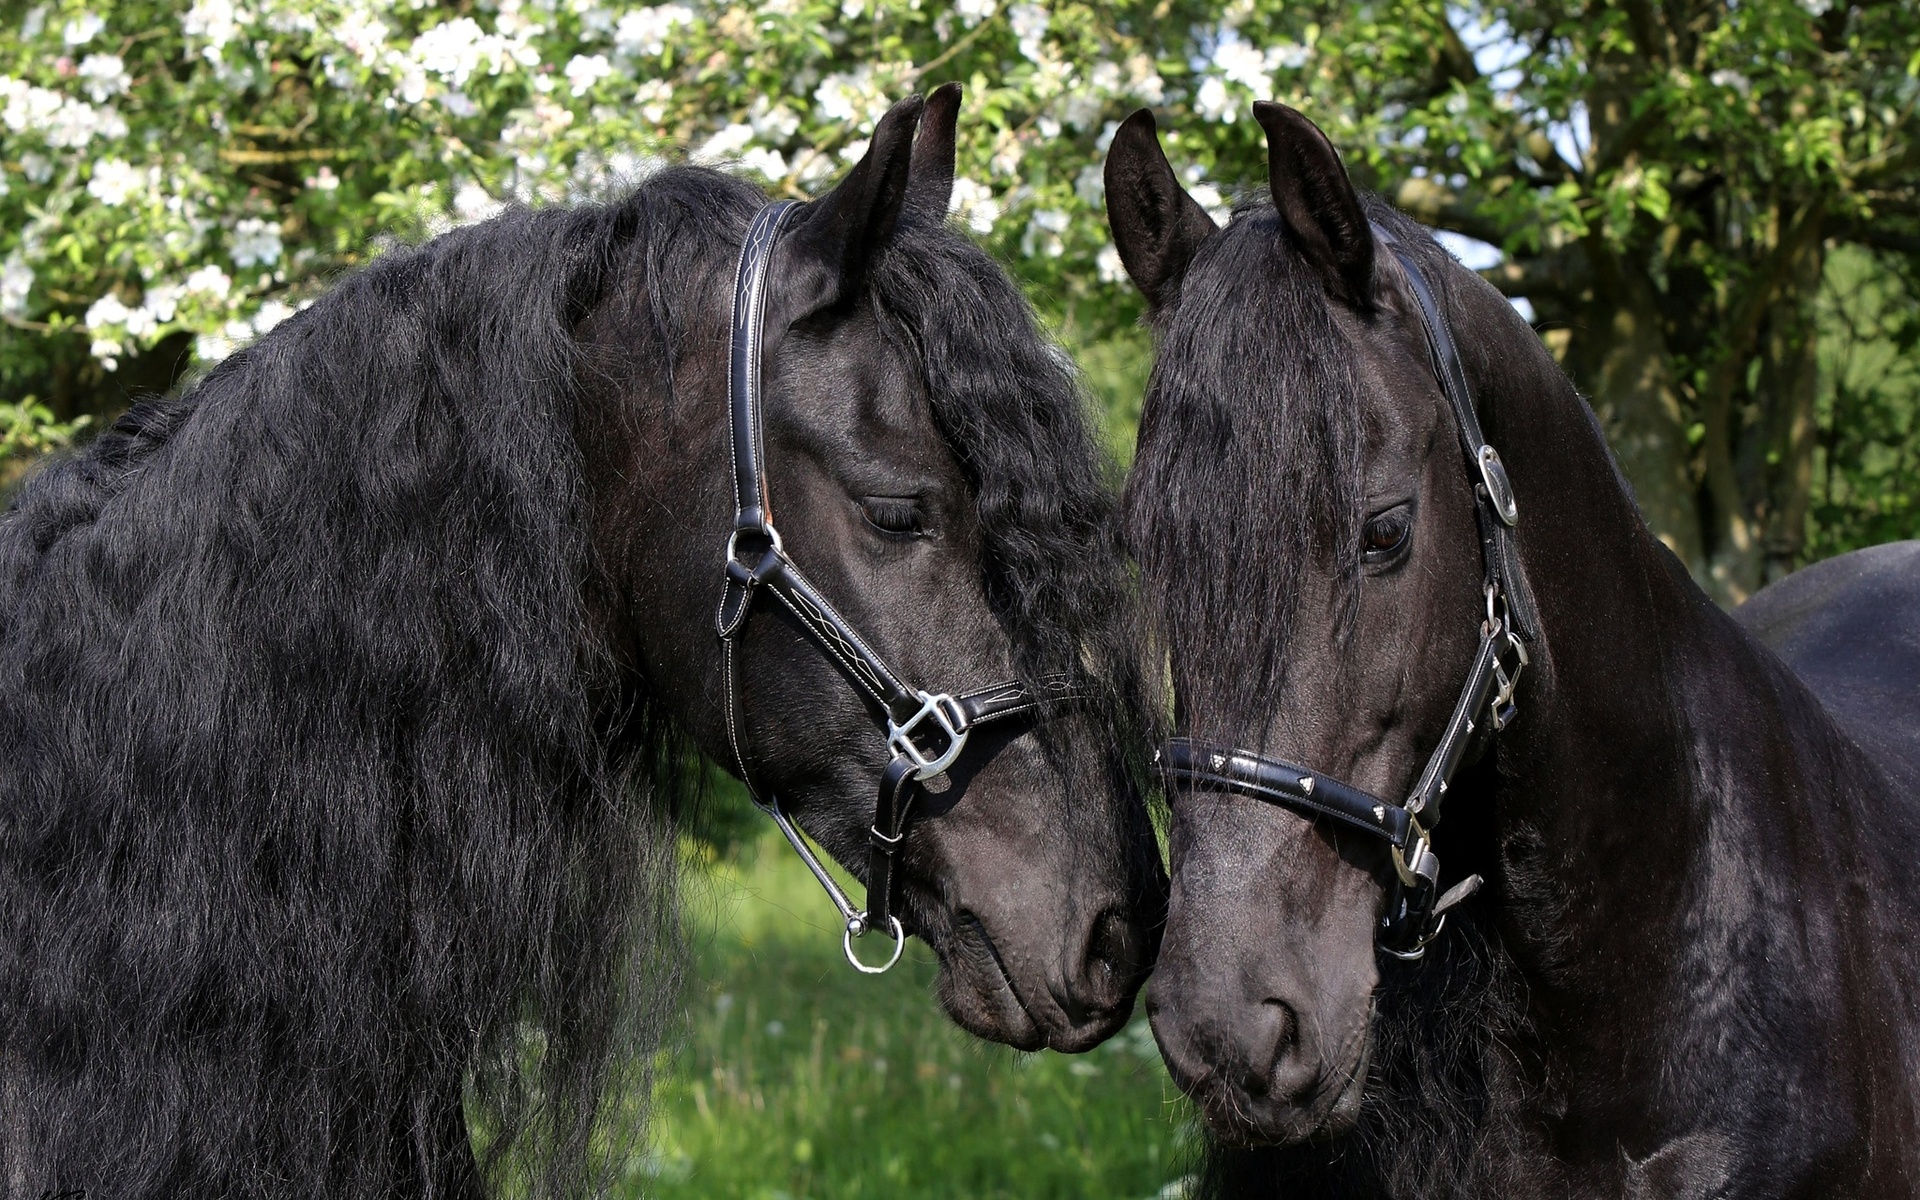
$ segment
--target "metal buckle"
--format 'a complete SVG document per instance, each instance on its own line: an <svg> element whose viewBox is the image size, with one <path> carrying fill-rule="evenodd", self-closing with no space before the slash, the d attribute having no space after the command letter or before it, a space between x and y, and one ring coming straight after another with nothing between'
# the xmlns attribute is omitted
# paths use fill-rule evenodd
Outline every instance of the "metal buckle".
<svg viewBox="0 0 1920 1200"><path fill-rule="evenodd" d="M1422 882L1432 883L1437 877L1438 862L1432 851L1426 829L1415 819L1410 819L1407 847L1389 846L1390 856L1401 881L1408 886L1416 886Z"/></svg>
<svg viewBox="0 0 1920 1200"><path fill-rule="evenodd" d="M1517 502L1509 479L1495 449L1490 445L1481 445L1476 456L1476 462L1493 508L1502 521L1510 527L1517 526Z"/></svg>
<svg viewBox="0 0 1920 1200"><path fill-rule="evenodd" d="M903 723L888 721L887 742L895 754L907 757L913 763L915 779L924 781L944 772L957 760L964 748L968 735L963 714L953 696L943 693L934 695L920 690L921 708ZM913 742L912 734L930 715L947 739L946 748L936 757L930 758Z"/></svg>
<svg viewBox="0 0 1920 1200"><path fill-rule="evenodd" d="M1508 626L1503 631L1509 649L1516 655L1516 663L1509 674L1499 653L1495 653L1492 664L1497 685L1495 694L1490 703L1490 717L1493 730L1498 733L1509 725L1517 713L1517 706L1514 701L1517 684L1524 670L1530 664L1530 658L1523 643Z"/></svg>

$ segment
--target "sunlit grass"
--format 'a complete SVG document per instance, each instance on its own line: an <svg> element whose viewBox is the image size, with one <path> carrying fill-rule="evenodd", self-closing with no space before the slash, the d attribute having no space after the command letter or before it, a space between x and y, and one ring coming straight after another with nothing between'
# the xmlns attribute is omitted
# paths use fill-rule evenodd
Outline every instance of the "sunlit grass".
<svg viewBox="0 0 1920 1200"><path fill-rule="evenodd" d="M749 848L740 864L722 864L692 889L690 920L698 927L696 976L688 988L689 1033L659 1090L649 1153L630 1175L631 1194L667 1197L738 1197L756 1200L881 1197L1155 1197L1178 1194L1188 1118L1162 1068L1142 1014L1114 1040L1086 1055L1020 1054L970 1038L950 1023L932 998L934 956L916 942L893 973L876 979L857 975L843 963L832 913L811 880L776 839Z"/></svg>

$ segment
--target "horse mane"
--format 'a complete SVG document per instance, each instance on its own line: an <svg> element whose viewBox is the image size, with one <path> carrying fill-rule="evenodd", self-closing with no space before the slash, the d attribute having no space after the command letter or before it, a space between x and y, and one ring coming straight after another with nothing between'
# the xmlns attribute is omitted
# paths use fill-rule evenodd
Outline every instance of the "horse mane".
<svg viewBox="0 0 1920 1200"><path fill-rule="evenodd" d="M1294 565L1322 556L1326 546L1357 546L1362 509L1360 386L1349 365L1349 347L1331 317L1324 283L1299 254L1273 252L1273 242L1284 235L1272 204L1242 203L1228 225L1204 243L1185 275L1180 298L1157 328L1160 345L1145 397L1136 463L1127 485L1127 534L1144 577L1180 581L1147 596L1159 636L1180 649L1172 663L1187 722L1255 749L1280 693L1299 603ZM1235 664L1227 676L1197 680L1180 678L1186 662ZM1341 565L1346 610L1357 600L1358 555ZM1253 485L1273 502L1249 505Z"/></svg>
<svg viewBox="0 0 1920 1200"><path fill-rule="evenodd" d="M469 1121L493 1191L573 1197L601 1191L645 1124L652 1057L674 1010L681 962L674 817L698 790L698 760L640 684L621 677L588 612L605 577L588 540L588 492L573 424L583 357L571 330L624 272L640 272L647 319L669 376L762 194L715 171L673 167L614 204L510 213L384 256L175 396L141 402L92 444L25 483L0 528L0 908L6 924L0 959L0 1150L10 1191L76 1186L127 1197L206 1189L242 1194L378 1194L458 1190ZM1072 370L993 261L943 222L911 222L875 264L871 302L924 356L935 416L979 495L988 591L1028 674L1101 663L1103 687L1125 688L1126 637L1113 618L1125 588L1109 482ZM88 1177L35 1181L20 1172L55 1153ZM421 1095L420 1078L446 1080L446 1095Z"/></svg>

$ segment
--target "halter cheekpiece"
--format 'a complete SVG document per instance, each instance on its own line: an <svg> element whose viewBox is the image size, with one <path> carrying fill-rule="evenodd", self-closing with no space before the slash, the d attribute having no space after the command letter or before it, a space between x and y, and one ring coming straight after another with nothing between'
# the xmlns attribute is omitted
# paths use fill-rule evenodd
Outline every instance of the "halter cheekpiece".
<svg viewBox="0 0 1920 1200"><path fill-rule="evenodd" d="M733 291L729 369L730 442L736 509L725 552L725 584L715 623L723 646L729 740L740 775L755 803L772 818L837 908L844 923L843 948L850 964L872 975L891 969L903 952L905 933L893 909L896 856L905 839L907 814L918 785L944 773L961 755L972 730L983 724L1036 713L1042 703L1074 700L1072 682L1064 676L1045 677L1033 688L1017 680L959 694L926 692L904 682L803 575L787 553L772 518L765 475L761 383L767 276L774 248L799 203L781 200L761 208L751 223L741 248ZM868 908L856 908L799 833L776 796L756 788L747 758L738 647L756 598L763 593L779 601L847 679L875 707L891 757L880 778L874 821L869 831ZM885 964L871 967L855 956L853 941L878 928L895 942Z"/></svg>
<svg viewBox="0 0 1920 1200"><path fill-rule="evenodd" d="M1188 738L1172 738L1156 751L1155 760L1168 779L1236 793L1271 803L1310 819L1322 818L1387 842L1396 875L1378 937L1379 947L1398 958L1418 959L1444 926L1446 911L1478 890L1482 877L1473 875L1436 897L1440 865L1429 840L1450 781L1477 737L1489 738L1515 719L1517 683L1529 660L1527 645L1537 638L1537 620L1512 537L1519 511L1499 453L1484 438L1455 343L1426 276L1410 253L1391 232L1374 222L1371 232L1399 261L1419 307L1432 364L1455 417L1475 491L1486 603L1479 646L1448 722L1407 800L1387 800L1292 762Z"/></svg>

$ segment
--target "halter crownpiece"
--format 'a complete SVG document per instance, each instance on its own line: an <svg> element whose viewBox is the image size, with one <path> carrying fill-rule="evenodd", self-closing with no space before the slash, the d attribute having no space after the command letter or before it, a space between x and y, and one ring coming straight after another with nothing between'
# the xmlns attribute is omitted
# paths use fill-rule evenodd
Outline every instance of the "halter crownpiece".
<svg viewBox="0 0 1920 1200"><path fill-rule="evenodd" d="M716 616L728 697L726 727L739 775L756 804L769 814L839 911L843 924L843 948L849 962L863 973L882 974L900 959L906 934L893 911L893 877L915 788L952 767L965 750L970 733L980 725L1034 714L1044 701L1070 701L1078 697L1066 676L1045 676L1034 689L1016 680L960 694L932 693L907 685L802 574L788 554L772 518L765 473L761 381L768 268L779 238L800 204L778 200L757 212L743 241L734 284L728 381L735 516L725 547L725 584ZM891 758L881 777L869 839L868 908L857 908L806 842L774 794L763 795L755 785L748 761L737 648L758 595L769 594L793 615L807 635L877 711ZM855 956L853 941L878 928L895 942L886 963L872 967Z"/></svg>
<svg viewBox="0 0 1920 1200"><path fill-rule="evenodd" d="M1474 483L1486 602L1480 643L1445 729L1405 802L1390 801L1295 763L1188 738L1173 738L1155 751L1154 760L1168 780L1233 792L1271 803L1312 820L1324 818L1386 842L1397 875L1377 941L1383 951L1403 959L1417 960L1444 926L1447 911L1479 890L1482 878L1475 874L1437 895L1439 864L1428 835L1440 820L1442 799L1475 737L1489 738L1515 719L1517 682L1529 661L1527 645L1537 639L1537 617L1511 535L1520 517L1513 491L1497 451L1485 440L1455 343L1424 272L1399 240L1379 223L1370 223L1374 235L1399 261L1419 308L1433 367L1455 417Z"/></svg>

